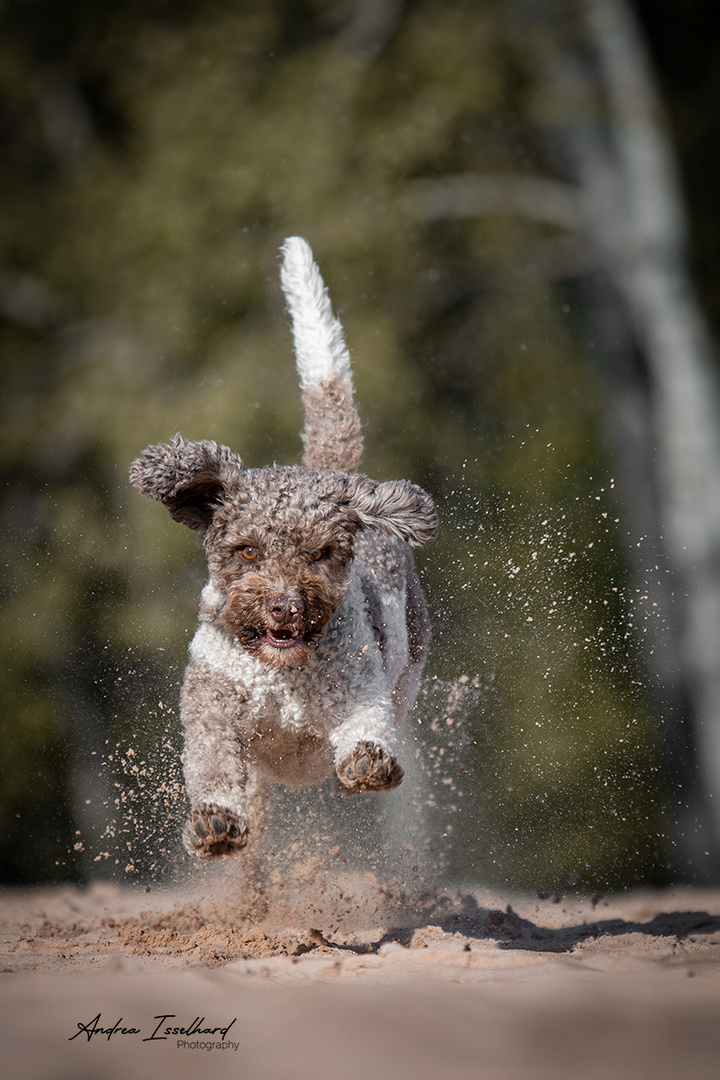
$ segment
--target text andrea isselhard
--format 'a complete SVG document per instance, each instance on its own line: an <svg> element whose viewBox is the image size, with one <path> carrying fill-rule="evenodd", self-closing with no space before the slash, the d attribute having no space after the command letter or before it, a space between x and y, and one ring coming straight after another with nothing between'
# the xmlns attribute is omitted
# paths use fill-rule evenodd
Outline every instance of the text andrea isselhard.
<svg viewBox="0 0 720 1080"><path fill-rule="evenodd" d="M228 1040L227 1035L238 1018L234 1018L225 1026L206 1026L205 1017L197 1017L187 1026L169 1024L166 1022L177 1019L176 1014L154 1015L155 1026L151 1034L142 1037L142 1041L166 1041L175 1037L177 1048L190 1049L203 1049L238 1050L239 1043ZM106 1038L108 1042L115 1036L133 1036L142 1035L142 1028L123 1024L122 1017L110 1026L103 1026L102 1021L102 1014L99 1013L87 1023L77 1022L77 1031L67 1040L71 1041L85 1034L88 1042L92 1041L94 1037ZM194 1042L187 1041L194 1036L206 1037L201 1040L196 1038Z"/></svg>

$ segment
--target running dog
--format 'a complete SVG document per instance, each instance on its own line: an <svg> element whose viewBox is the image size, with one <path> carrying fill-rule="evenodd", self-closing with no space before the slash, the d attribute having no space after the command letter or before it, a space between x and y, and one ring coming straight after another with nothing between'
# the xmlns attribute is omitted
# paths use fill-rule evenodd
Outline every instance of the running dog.
<svg viewBox="0 0 720 1080"><path fill-rule="evenodd" d="M425 604L410 550L434 538L438 520L432 500L422 489L406 481L377 482L357 472L362 451L361 423L354 402L349 353L311 250L303 239L293 236L284 242L281 281L291 319L305 416L303 465L246 468L237 452L211 441L188 442L178 434L172 443L149 446L131 466L130 479L138 490L164 504L173 519L200 534L208 558L209 580L202 593L198 629L192 641L180 700L185 742L182 758L191 811L182 836L188 853L204 859L240 852L261 831L268 790L272 781L305 786L332 774L345 792L383 792L400 785L404 772L398 760L398 726L414 703L431 633Z"/></svg>

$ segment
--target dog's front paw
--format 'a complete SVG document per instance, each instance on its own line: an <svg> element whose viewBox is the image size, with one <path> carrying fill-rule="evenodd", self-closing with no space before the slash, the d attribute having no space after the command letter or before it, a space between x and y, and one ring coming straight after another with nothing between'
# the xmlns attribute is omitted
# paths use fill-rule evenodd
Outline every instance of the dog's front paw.
<svg viewBox="0 0 720 1080"><path fill-rule="evenodd" d="M198 858L209 859L236 853L246 846L248 838L248 826L245 820L231 811L213 804L202 804L193 808L183 831L183 841L187 852Z"/></svg>
<svg viewBox="0 0 720 1080"><path fill-rule="evenodd" d="M391 754L375 743L371 742L360 742L348 757L344 758L337 766L337 775L342 785L351 791L356 792L389 790L400 785L403 779L404 773L402 768Z"/></svg>

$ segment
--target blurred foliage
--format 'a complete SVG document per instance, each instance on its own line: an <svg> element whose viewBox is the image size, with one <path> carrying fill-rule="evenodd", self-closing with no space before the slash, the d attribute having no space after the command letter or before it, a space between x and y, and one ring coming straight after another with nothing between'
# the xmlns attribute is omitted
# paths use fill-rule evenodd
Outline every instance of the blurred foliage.
<svg viewBox="0 0 720 1080"><path fill-rule="evenodd" d="M669 862L660 722L648 691L638 644L647 612L634 618L622 513L603 427L606 388L588 324L543 263L557 229L507 217L421 222L402 209L412 180L470 172L552 175L556 168L536 120L538 50L550 47L540 5L523 33L500 0L419 0L401 5L343 5L331 0L195 0L98 5L82 0L7 0L0 46L0 81L6 105L2 131L2 350L5 384L0 447L5 474L3 599L1 865L5 880L63 878L100 872L88 833L114 809L116 745L148 761L168 739L177 758L177 691L204 573L199 542L126 485L126 466L145 445L182 434L229 443L251 464L298 460L301 409L278 273L278 247L286 235L301 234L312 244L350 345L367 439L364 470L380 479L406 475L436 495L444 524L440 540L418 556L436 627L428 682L468 675L486 689L465 722L465 748L456 761L465 796L451 829L450 867L456 875L527 887L597 889L665 879Z"/></svg>

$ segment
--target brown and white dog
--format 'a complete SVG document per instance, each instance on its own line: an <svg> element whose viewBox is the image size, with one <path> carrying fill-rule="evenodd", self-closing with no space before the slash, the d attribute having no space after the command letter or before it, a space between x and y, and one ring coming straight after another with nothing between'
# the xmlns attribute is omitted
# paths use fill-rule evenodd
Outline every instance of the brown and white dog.
<svg viewBox="0 0 720 1080"><path fill-rule="evenodd" d="M187 851L203 859L238 852L260 831L270 781L304 786L334 773L345 791L384 791L400 785L404 773L397 759L397 727L414 702L430 636L426 608L409 549L433 538L438 526L432 499L421 488L404 481L378 483L357 472L362 450L361 424L354 403L348 350L308 244L297 236L283 244L282 284L291 316L305 416L303 465L246 469L236 452L210 441L188 442L178 435L172 443L148 447L130 468L130 479L139 491L163 503L174 519L200 533L208 557L209 581L202 593L198 630L192 642L181 697L185 744L183 762L191 811L183 836Z"/></svg>

